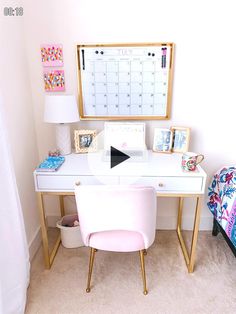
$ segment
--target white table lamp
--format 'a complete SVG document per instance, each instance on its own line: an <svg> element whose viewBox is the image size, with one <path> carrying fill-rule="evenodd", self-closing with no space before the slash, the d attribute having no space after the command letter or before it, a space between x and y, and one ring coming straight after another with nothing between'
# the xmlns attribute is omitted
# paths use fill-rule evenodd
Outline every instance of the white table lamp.
<svg viewBox="0 0 236 314"><path fill-rule="evenodd" d="M67 155L71 153L71 143L70 128L69 123L71 123L79 121L79 117L77 103L74 95L45 95L45 102L44 121L50 123L56 123L56 139L57 147L60 151L61 155Z"/></svg>

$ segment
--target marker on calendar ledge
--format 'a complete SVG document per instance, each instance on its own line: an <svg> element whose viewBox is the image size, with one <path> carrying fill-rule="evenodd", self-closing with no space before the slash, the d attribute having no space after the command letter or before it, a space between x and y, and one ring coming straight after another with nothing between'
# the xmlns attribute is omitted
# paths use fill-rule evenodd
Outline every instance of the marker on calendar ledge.
<svg viewBox="0 0 236 314"><path fill-rule="evenodd" d="M166 68L166 60L167 48L165 47L166 48L162 48L162 65L161 63L162 68Z"/></svg>
<svg viewBox="0 0 236 314"><path fill-rule="evenodd" d="M85 66L84 53L84 49L82 49L82 62L83 70L85 70Z"/></svg>

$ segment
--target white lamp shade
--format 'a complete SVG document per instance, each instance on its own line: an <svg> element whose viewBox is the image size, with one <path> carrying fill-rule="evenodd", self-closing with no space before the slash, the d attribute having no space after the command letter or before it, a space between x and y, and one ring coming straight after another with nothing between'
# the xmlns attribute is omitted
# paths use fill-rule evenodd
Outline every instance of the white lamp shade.
<svg viewBox="0 0 236 314"><path fill-rule="evenodd" d="M45 100L44 121L50 123L71 123L79 121L79 117L77 103L74 95L48 95L45 96Z"/></svg>

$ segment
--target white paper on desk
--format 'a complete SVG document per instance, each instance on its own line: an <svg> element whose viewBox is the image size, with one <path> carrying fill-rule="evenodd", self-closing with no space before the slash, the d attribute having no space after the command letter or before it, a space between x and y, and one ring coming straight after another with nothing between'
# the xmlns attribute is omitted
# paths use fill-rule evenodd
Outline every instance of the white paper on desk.
<svg viewBox="0 0 236 314"><path fill-rule="evenodd" d="M105 124L105 136L104 140L106 149L110 149L110 146L114 146L118 149L139 149L141 150L145 148L145 125L144 123L128 122L127 123L123 122L108 122L106 123Z"/></svg>

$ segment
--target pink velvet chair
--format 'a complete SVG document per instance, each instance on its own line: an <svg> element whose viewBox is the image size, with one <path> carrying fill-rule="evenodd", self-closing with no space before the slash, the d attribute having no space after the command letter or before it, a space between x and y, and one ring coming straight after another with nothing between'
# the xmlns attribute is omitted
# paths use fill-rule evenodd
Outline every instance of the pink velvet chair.
<svg viewBox="0 0 236 314"><path fill-rule="evenodd" d="M98 250L121 252L128 252L139 251L143 283L143 293L147 295L144 255L147 249L151 246L155 239L156 219L156 193L153 187L135 186L136 185L124 186L117 186L99 185L93 186L90 185L86 186L76 186L75 191L76 201L79 218L82 237L85 245L91 247L88 278L86 292L90 292L90 285L94 259L95 253Z"/></svg>

